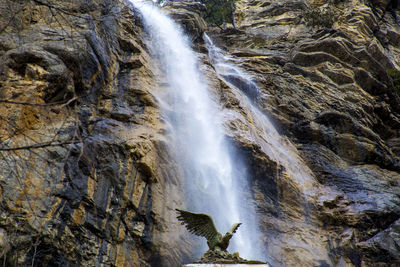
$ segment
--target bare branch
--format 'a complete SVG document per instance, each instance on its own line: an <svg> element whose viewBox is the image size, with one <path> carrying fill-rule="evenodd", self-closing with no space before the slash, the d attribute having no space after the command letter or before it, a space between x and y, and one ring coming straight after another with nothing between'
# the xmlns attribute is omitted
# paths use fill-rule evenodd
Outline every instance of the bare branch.
<svg viewBox="0 0 400 267"><path fill-rule="evenodd" d="M0 99L0 103L15 104L23 105L36 106L47 106L62 105L61 108L70 104L74 101L77 100L77 97L75 97L67 101L60 101L49 103L35 103L25 102L13 101L4 99Z"/></svg>
<svg viewBox="0 0 400 267"><path fill-rule="evenodd" d="M55 146L60 146L72 144L80 143L82 142L76 141L66 141L64 142L59 142L53 143L55 142L49 142L41 143L25 146L16 147L0 148L0 151L8 151L25 150L36 149Z"/></svg>

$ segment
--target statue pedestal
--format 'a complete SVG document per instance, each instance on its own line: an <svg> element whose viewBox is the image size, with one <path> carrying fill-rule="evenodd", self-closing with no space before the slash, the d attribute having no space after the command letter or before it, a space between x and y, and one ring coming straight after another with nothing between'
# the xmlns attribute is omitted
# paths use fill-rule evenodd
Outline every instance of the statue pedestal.
<svg viewBox="0 0 400 267"><path fill-rule="evenodd" d="M271 265L267 264L245 264L247 263L241 264L228 264L210 263L195 263L191 264L187 264L182 266L183 267L271 267Z"/></svg>

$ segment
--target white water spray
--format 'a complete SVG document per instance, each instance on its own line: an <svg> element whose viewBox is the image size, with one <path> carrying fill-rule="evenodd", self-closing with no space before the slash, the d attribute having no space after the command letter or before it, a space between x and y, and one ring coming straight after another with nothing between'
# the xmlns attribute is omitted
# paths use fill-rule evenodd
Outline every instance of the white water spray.
<svg viewBox="0 0 400 267"><path fill-rule="evenodd" d="M160 98L162 108L170 124L174 143L175 154L184 174L189 205L191 211L211 214L219 231L224 234L234 222L242 222L243 224L232 238L230 249L239 252L242 257L257 260L266 260L260 248L254 245L260 238L253 209L249 197L250 193L244 172L240 167L240 162L235 162L231 155L234 151L227 141L222 129L218 104L212 100L213 95L209 90L208 83L201 73L196 55L191 49L188 41L181 29L156 6L140 1L129 0L141 12L145 28L149 36L149 47L154 58L158 60L160 71L165 74L168 90Z"/></svg>
<svg viewBox="0 0 400 267"><path fill-rule="evenodd" d="M239 116L241 120L245 123L251 136L249 138L254 142L260 146L264 154L277 163L278 167L283 166L284 170L299 189L297 199L301 202L303 210L303 216L298 218L293 218L289 221L284 222L290 224L295 228L301 229L308 232L303 236L307 236L315 242L309 242L305 239L288 236L283 232L276 236L269 236L268 240L270 244L277 243L278 248L282 242L284 246L288 244L294 248L299 247L306 250L315 259L330 260L324 245L324 241L316 230L318 226L314 225L310 217L310 210L308 203L313 201L318 192L319 188L311 171L301 158L296 148L287 137L281 136L266 114L258 108L257 103L261 93L253 80L252 76L247 73L240 68L240 64L243 63L243 59L236 59L215 46L209 36L204 36L209 52L209 58L219 77L226 82L230 87L231 91L239 102L240 109L243 110L246 118L232 111L226 111L226 121ZM270 262L276 263L280 262L282 266L286 266L283 259L280 259L281 254L272 252L270 256ZM279 176L274 179L280 180Z"/></svg>
<svg viewBox="0 0 400 267"><path fill-rule="evenodd" d="M257 102L260 91L257 86L253 81L252 77L237 66L240 62L216 47L210 38L205 33L204 38L208 47L210 60L216 70L217 74L229 84L233 85L232 90L243 102L243 104L247 110L247 115L253 123L246 125L250 128L253 135L252 137L261 147L264 153L270 157L274 161L285 168L286 172L292 177L296 179L298 186L303 188L302 192L306 194L312 194L314 185L314 180L312 173L299 156L296 147L287 139L280 135L266 114L260 111L254 103Z"/></svg>

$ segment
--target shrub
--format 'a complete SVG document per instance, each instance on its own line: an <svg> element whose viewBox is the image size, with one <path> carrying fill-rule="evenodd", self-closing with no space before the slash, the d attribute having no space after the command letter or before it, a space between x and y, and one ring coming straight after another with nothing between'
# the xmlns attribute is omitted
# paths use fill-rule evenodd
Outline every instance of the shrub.
<svg viewBox="0 0 400 267"><path fill-rule="evenodd" d="M303 15L304 18L307 26L316 27L318 27L331 28L334 23L336 19L336 15L335 12L330 9L326 9L322 10L320 8L316 7L310 7Z"/></svg>
<svg viewBox="0 0 400 267"><path fill-rule="evenodd" d="M205 5L207 9L202 15L205 20L209 25L221 27L219 26L224 25L227 23L231 23L234 24L234 13L236 8L235 3L238 0L200 0Z"/></svg>
<svg viewBox="0 0 400 267"><path fill-rule="evenodd" d="M400 71L396 69L388 69L387 72L393 83L394 89L397 94L400 94Z"/></svg>

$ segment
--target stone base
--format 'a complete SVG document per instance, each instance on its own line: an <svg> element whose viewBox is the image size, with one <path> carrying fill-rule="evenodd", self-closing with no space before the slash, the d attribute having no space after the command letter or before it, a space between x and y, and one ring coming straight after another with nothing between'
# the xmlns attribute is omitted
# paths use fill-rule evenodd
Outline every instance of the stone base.
<svg viewBox="0 0 400 267"><path fill-rule="evenodd" d="M192 264L188 264L181 266L184 267L272 267L268 264L245 264L247 263L241 264L227 264L209 263L194 263Z"/></svg>
<svg viewBox="0 0 400 267"><path fill-rule="evenodd" d="M232 266L240 264L240 266L244 266L252 265L250 266L259 265L265 266L265 264L269 265L268 264L263 262L252 260L247 260L240 257L238 252L231 254L227 251L225 250L216 249L212 250L209 250L202 256L200 261L192 264L202 264L201 266L205 266L204 264L211 264L211 266Z"/></svg>

